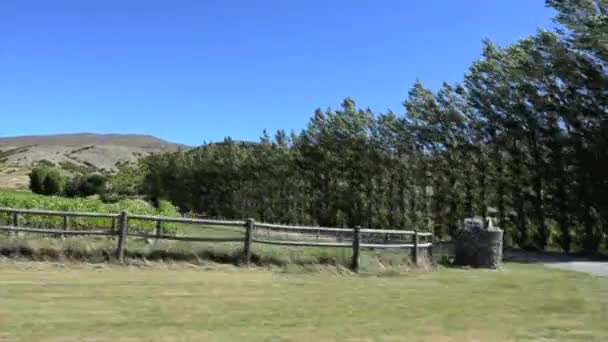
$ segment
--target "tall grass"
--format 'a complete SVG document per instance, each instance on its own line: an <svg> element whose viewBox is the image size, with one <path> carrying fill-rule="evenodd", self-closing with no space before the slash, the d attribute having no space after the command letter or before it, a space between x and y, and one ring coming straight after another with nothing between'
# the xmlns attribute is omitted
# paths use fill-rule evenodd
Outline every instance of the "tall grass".
<svg viewBox="0 0 608 342"><path fill-rule="evenodd" d="M115 262L116 240L96 237L70 237L63 239L30 236L8 236L0 237L0 255L12 258L21 258L40 261L81 261L93 263ZM133 263L144 261L185 262L199 265L211 262L239 265L243 263L243 243L238 242L224 243L215 243L172 241L161 241L155 242L142 239L130 238L127 244L126 258L128 262ZM346 249L311 247L296 247L274 246L254 244L252 259L254 265L262 267L278 267L287 270L309 270L328 266L343 269L349 268L352 260L352 250ZM366 272L381 273L407 270L411 268L409 253L405 250L391 251L364 251L361 255L361 271Z"/></svg>
<svg viewBox="0 0 608 342"><path fill-rule="evenodd" d="M38 260L77 260L91 262L115 262L116 239L103 237L69 237L61 240L56 237L31 234L18 236L0 233L0 255ZM129 260L150 260L183 261L197 264L211 261L223 263L240 264L243 259L243 242L217 243L174 241L151 241L135 238L128 238L126 255ZM110 204L104 203L98 199L73 199L37 195L26 192L0 191L0 207L80 212L115 213L126 211L130 214L167 216L174 217L180 216L174 206L168 202L162 202L159 208L155 208L144 201L126 200ZM351 267L352 252L350 248L294 247L254 244L252 262L260 266L276 266L288 269L307 269L325 266L344 268ZM361 265L363 271L378 272L408 269L410 265L409 251L403 250L379 251L363 251ZM237 239L244 239L244 230L222 227L163 223L163 231L177 233L181 235L204 237L233 237ZM63 217L37 215L22 215L22 225L30 227L62 227ZM70 229L110 228L112 224L111 219L105 218L73 218L70 222ZM155 226L154 222L129 219L129 231L153 230ZM0 213L0 224L8 224L12 222L10 215ZM272 237L276 239L283 235L274 232Z"/></svg>

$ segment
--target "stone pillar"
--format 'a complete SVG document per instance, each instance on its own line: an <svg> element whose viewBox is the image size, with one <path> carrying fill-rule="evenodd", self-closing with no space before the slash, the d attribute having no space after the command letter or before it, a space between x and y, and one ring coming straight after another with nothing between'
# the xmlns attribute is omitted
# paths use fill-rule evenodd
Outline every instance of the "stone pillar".
<svg viewBox="0 0 608 342"><path fill-rule="evenodd" d="M460 230L454 242L455 251L455 258L454 263L457 265L470 266L478 268L500 268L502 263L503 245L503 230L496 228L489 229L476 229L470 230L464 229Z"/></svg>

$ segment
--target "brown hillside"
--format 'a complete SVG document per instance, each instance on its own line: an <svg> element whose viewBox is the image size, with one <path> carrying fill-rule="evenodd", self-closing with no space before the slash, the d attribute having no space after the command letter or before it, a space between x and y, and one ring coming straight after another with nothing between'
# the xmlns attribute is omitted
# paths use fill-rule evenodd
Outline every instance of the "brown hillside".
<svg viewBox="0 0 608 342"><path fill-rule="evenodd" d="M173 143L149 135L109 134L97 134L84 133L80 134L71 134L38 136L0 137L0 188L17 188L27 186L28 180L27 176L33 165L43 160L58 165L70 164L76 166L81 166L102 171L111 171L116 169L117 163L134 162L144 156L154 153L175 151L180 148L187 148L186 146Z"/></svg>
<svg viewBox="0 0 608 342"><path fill-rule="evenodd" d="M0 137L0 149L4 146L10 146L14 147L36 145L82 146L87 145L109 145L148 148L158 148L175 149L180 145L166 141L156 137L148 135L122 134L103 134L81 133L79 134L45 135L37 136Z"/></svg>

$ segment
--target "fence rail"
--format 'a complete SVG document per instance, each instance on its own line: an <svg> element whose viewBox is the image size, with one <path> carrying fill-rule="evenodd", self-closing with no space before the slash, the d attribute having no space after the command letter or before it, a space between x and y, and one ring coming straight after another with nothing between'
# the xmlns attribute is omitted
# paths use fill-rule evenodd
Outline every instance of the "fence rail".
<svg viewBox="0 0 608 342"><path fill-rule="evenodd" d="M0 231L5 231L11 233L27 233L50 234L63 237L80 235L117 237L116 257L123 263L128 237L133 237L160 240L169 240L222 243L227 242L238 242L243 243L244 260L246 264L250 263L254 244L302 247L352 248L352 269L358 272L360 261L360 252L362 248L383 249L411 249L413 263L419 264L419 250L426 249L428 257L432 259L433 234L429 232L419 232L415 230L375 229L357 227L351 228L338 228L283 225L279 224L259 223L251 219L243 221L235 220L220 220L139 215L133 215L123 212L117 214L39 210L0 207L0 213L9 214L11 224L0 225ZM163 234L163 223L177 223L201 225L207 225L243 228L245 234L244 238L231 237L227 238L183 236L178 236ZM349 236L352 241L302 241L267 239L253 237L257 228L269 230L296 232L313 232L317 234L317 240L320 233L335 233ZM59 216L64 218L62 229L46 229L23 226L21 220L22 215L41 216ZM112 227L104 230L70 229L70 221L71 217L105 218L112 218ZM412 236L412 243L367 243L362 240L362 234L384 236L391 235ZM129 231L129 220L141 220L157 222L154 234L135 231ZM431 241L421 242L420 238L427 238Z"/></svg>
<svg viewBox="0 0 608 342"><path fill-rule="evenodd" d="M261 228L278 229L282 230L303 231L323 232L342 233L352 233L352 229L342 228L315 227L305 226L293 226L276 224L262 223L256 223L256 228Z"/></svg>
<svg viewBox="0 0 608 342"><path fill-rule="evenodd" d="M24 232L33 233L48 234L71 235L86 235L109 236L114 236L117 234L106 230L71 230L49 229L44 229L24 227L10 226L4 225L0 225L0 230L12 232Z"/></svg>
<svg viewBox="0 0 608 342"><path fill-rule="evenodd" d="M346 248L352 248L352 243L330 242L295 241L283 240L271 240L257 239L253 239L252 242L263 244L273 245L288 246L316 247L323 247Z"/></svg>
<svg viewBox="0 0 608 342"><path fill-rule="evenodd" d="M117 218L120 214L95 213L87 212L72 212L58 211L42 210L24 209L20 209L0 207L0 212L12 213L23 214L42 215L46 216L83 217L106 218Z"/></svg>
<svg viewBox="0 0 608 342"><path fill-rule="evenodd" d="M231 226L240 227L244 227L246 221L241 221L233 220L235 221L225 220L199 219L193 218L186 218L170 217L156 216L134 215L129 215L129 219L141 220L152 221L158 221L170 223L179 223L192 224L211 225Z"/></svg>

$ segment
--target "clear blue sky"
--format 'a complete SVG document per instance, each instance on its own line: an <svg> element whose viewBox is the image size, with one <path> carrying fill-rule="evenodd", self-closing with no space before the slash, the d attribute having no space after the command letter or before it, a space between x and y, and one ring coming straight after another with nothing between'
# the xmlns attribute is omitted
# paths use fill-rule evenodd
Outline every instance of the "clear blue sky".
<svg viewBox="0 0 608 342"><path fill-rule="evenodd" d="M507 44L533 34L538 27L553 27L552 12L544 7L544 0L171 0L0 0L0 136L78 132L150 134L178 142L194 145L231 136L236 139L257 140L264 128L273 131L280 128L300 130L306 125L315 108L337 107L344 97L352 96L360 106L382 111L390 108L402 114L401 103L417 77L434 90L444 81L459 82L468 67L481 53L481 40L486 37L502 44Z"/></svg>

